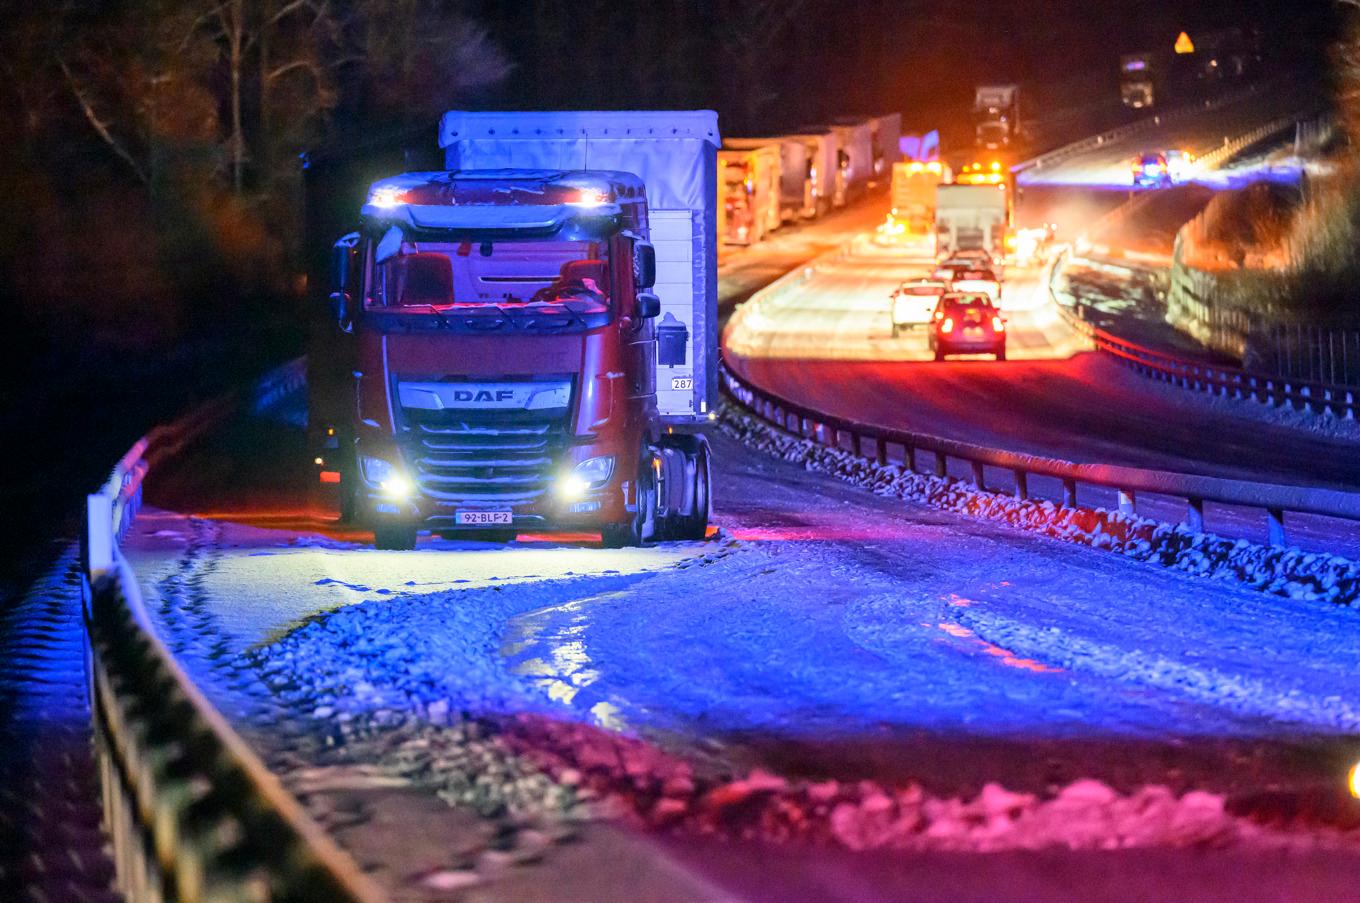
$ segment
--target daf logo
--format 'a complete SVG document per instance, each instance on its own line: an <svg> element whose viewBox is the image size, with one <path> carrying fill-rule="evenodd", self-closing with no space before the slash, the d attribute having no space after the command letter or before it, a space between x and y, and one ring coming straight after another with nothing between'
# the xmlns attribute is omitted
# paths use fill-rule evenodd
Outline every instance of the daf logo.
<svg viewBox="0 0 1360 903"><path fill-rule="evenodd" d="M571 382L565 380L537 381L466 383L438 382L401 382L398 386L398 400L402 407L423 410L476 409L505 410L547 410L564 409L570 404Z"/></svg>
<svg viewBox="0 0 1360 903"><path fill-rule="evenodd" d="M509 389L499 389L494 391L483 389L474 390L466 389L457 389L452 392L454 400L464 402L482 402L486 403L510 401L516 397L514 391Z"/></svg>

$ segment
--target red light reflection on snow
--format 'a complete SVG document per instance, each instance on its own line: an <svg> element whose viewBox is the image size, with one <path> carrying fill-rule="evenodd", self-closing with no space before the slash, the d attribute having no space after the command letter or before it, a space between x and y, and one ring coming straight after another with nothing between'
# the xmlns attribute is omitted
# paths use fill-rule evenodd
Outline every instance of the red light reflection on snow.
<svg viewBox="0 0 1360 903"><path fill-rule="evenodd" d="M727 527L727 534L735 539L757 541L842 542L857 542L890 540L894 538L889 529L881 524L875 525L818 523L782 526L748 527ZM911 541L929 541L918 530L910 533Z"/></svg>
<svg viewBox="0 0 1360 903"><path fill-rule="evenodd" d="M938 623L937 627L944 632L956 638L967 640L983 652L999 659L1004 666L1041 673L1056 673L1064 670L1060 668L1046 665L1031 659L1018 657L1010 651L981 639L971 630L958 624L950 623Z"/></svg>

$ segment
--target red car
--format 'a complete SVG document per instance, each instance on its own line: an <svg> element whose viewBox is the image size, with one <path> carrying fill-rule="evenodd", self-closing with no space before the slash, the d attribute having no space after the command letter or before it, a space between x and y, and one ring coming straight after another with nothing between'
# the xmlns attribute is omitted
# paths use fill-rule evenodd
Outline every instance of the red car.
<svg viewBox="0 0 1360 903"><path fill-rule="evenodd" d="M942 297L933 314L930 345L938 362L950 354L993 354L998 362L1006 359L1006 322L990 298L983 294L948 293Z"/></svg>

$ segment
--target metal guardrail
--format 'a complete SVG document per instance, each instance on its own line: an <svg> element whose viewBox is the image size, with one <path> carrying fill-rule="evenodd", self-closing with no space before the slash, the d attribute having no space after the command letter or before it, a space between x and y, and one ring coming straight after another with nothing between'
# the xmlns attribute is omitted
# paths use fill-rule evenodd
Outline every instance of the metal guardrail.
<svg viewBox="0 0 1360 903"><path fill-rule="evenodd" d="M985 467L1007 470L1013 475L1017 499L1030 499L1029 478L1036 475L1061 481L1063 507L1076 507L1078 486L1087 485L1117 490L1119 511L1132 515L1138 493L1185 499L1187 527L1197 532L1204 530L1204 506L1206 502L1265 511L1268 518L1270 544L1286 546L1285 513L1310 514L1360 521L1360 494L1334 490L1261 483L1105 464L1081 464L1061 459L1026 454L910 431L863 423L796 404L744 382L725 364L720 367L724 387L735 400L764 420L795 435L887 465L893 448L901 449L904 467L916 473L923 454L929 456L932 475L946 477L950 459L962 460L970 465L974 487L986 491ZM845 450L841 440L849 440Z"/></svg>
<svg viewBox="0 0 1360 903"><path fill-rule="evenodd" d="M1215 169L1253 145L1295 124L1302 119L1315 114L1293 115L1281 117L1226 142L1222 146L1200 156L1196 161L1202 168Z"/></svg>
<svg viewBox="0 0 1360 903"><path fill-rule="evenodd" d="M143 437L118 462L103 489L88 498L82 546L89 691L106 820L112 838L119 888L130 901L349 901L375 903L385 898L304 811L201 693L158 636L146 612L137 580L118 547L140 508L143 483L153 463L165 460L226 417L235 407L233 399L221 399Z"/></svg>
<svg viewBox="0 0 1360 903"><path fill-rule="evenodd" d="M1096 351L1107 354L1144 376L1194 391L1277 406L1286 406L1354 421L1360 409L1360 388L1299 379L1229 366L1189 360L1124 339L1087 322L1055 298L1054 304L1067 322L1090 338Z"/></svg>
<svg viewBox="0 0 1360 903"><path fill-rule="evenodd" d="M1186 388L1217 395L1278 405L1289 405L1353 420L1357 409L1357 389L1254 372L1234 367L1189 361L1121 339L1097 328L1092 328L1092 337L1098 350L1122 361L1144 375Z"/></svg>
<svg viewBox="0 0 1360 903"><path fill-rule="evenodd" d="M1179 107L1060 147L1019 163L1012 167L1012 172L1018 173L1031 169L1042 169L1088 151L1159 127L1165 123L1232 104L1255 95L1260 90L1255 85L1238 92L1185 107Z"/></svg>

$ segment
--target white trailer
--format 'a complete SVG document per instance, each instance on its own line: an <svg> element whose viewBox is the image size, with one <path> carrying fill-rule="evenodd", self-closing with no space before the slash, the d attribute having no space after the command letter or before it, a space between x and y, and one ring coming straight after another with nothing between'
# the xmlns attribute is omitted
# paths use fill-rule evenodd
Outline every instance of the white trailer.
<svg viewBox="0 0 1360 903"><path fill-rule="evenodd" d="M879 183L892 178L893 167L901 158L900 140L901 136L901 114L892 113L873 117L870 121L872 137L872 182Z"/></svg>
<svg viewBox="0 0 1360 903"><path fill-rule="evenodd" d="M724 138L723 149L752 149L772 145L778 146L780 158L780 212L782 221L789 222L816 216L816 194L814 178L814 145L800 136L780 136L765 138Z"/></svg>
<svg viewBox="0 0 1360 903"><path fill-rule="evenodd" d="M844 203L843 196L838 201L838 172L837 159L838 139L828 127L804 127L794 134L782 136L782 140L796 140L804 144L807 149L808 171L811 184L813 215L818 216L825 214L834 206L840 206Z"/></svg>
<svg viewBox="0 0 1360 903"><path fill-rule="evenodd" d="M719 175L718 181L719 237L725 244L748 245L761 241L766 234L779 228L783 221L781 207L781 157L779 145L771 140L741 146L725 141L718 155Z"/></svg>
<svg viewBox="0 0 1360 903"><path fill-rule="evenodd" d="M840 161L844 173L845 197L847 202L855 199L865 192L874 176L873 161L873 134L871 121L863 116L836 120L831 123L832 130L839 136L841 148L844 153Z"/></svg>
<svg viewBox="0 0 1360 903"><path fill-rule="evenodd" d="M665 424L676 426L708 424L717 406L717 151L721 143L715 111L682 111L476 112L450 111L440 119L439 140L448 170L473 169L586 170L630 172L645 182L649 219L648 238L656 248L656 280L653 291L661 300L660 329L684 327L687 345L683 363L662 363L663 354L657 356L656 392L658 412Z"/></svg>
<svg viewBox="0 0 1360 903"><path fill-rule="evenodd" d="M1004 258L1007 232L1010 220L1008 190L1005 184L956 184L938 185L935 214L938 254L943 257L958 251L981 249L987 251L996 261Z"/></svg>

